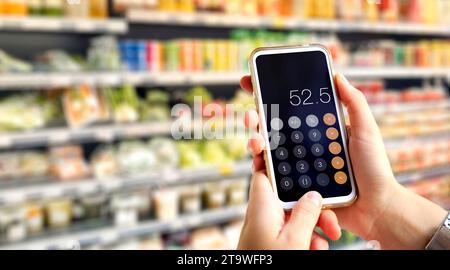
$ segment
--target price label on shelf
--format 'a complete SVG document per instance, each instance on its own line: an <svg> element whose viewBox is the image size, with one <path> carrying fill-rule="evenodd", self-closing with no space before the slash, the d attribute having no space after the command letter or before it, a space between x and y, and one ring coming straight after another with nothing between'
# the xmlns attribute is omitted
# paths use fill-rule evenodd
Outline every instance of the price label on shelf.
<svg viewBox="0 0 450 270"><path fill-rule="evenodd" d="M70 137L68 132L59 132L49 135L48 140L50 144L59 144L64 143L70 141Z"/></svg>
<svg viewBox="0 0 450 270"><path fill-rule="evenodd" d="M6 135L4 136L0 136L0 148L7 148L12 147L13 143L13 141L11 137Z"/></svg>
<svg viewBox="0 0 450 270"><path fill-rule="evenodd" d="M114 140L115 135L113 131L111 130L99 130L101 131L96 131L94 134L95 139L102 142L110 142Z"/></svg>

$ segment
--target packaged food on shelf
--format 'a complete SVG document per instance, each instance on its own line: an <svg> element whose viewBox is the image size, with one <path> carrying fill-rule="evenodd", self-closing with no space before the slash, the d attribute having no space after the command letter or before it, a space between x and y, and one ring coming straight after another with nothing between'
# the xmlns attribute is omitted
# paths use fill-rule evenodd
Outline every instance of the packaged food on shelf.
<svg viewBox="0 0 450 270"><path fill-rule="evenodd" d="M80 18L85 18L89 17L89 0L79 0L74 3L73 1L65 1L64 6L64 12L67 17ZM41 0L37 0L38 2Z"/></svg>
<svg viewBox="0 0 450 270"><path fill-rule="evenodd" d="M79 62L79 60L75 57L70 56L69 54L64 51L60 50L50 50L36 57L35 70L39 71L52 72L79 72L83 70L83 64Z"/></svg>
<svg viewBox="0 0 450 270"><path fill-rule="evenodd" d="M44 230L45 222L45 216L43 204L40 202L30 202L25 205L26 213L26 220L27 230L28 234L36 234L40 233Z"/></svg>
<svg viewBox="0 0 450 270"><path fill-rule="evenodd" d="M106 203L107 202L107 198L105 194L87 194L80 199L81 204L84 210L84 215L83 217L87 219L96 219L101 218L106 216L109 210Z"/></svg>
<svg viewBox="0 0 450 270"><path fill-rule="evenodd" d="M20 170L20 162L19 157L17 153L0 153L0 179L4 180L8 180L13 179L17 177Z"/></svg>
<svg viewBox="0 0 450 270"><path fill-rule="evenodd" d="M179 194L178 190L172 189L162 189L156 191L153 193L154 207L154 211L155 217L159 220L166 221L173 220L177 218L179 214Z"/></svg>
<svg viewBox="0 0 450 270"><path fill-rule="evenodd" d="M29 178L42 177L48 176L50 166L48 156L46 153L34 151L27 151L20 154L19 161L19 170L21 177L25 178Z"/></svg>
<svg viewBox="0 0 450 270"><path fill-rule="evenodd" d="M245 179L240 179L234 180L229 183L227 183L227 191L226 189L227 195L227 205L243 205L247 202L248 186L248 179L244 178Z"/></svg>
<svg viewBox="0 0 450 270"><path fill-rule="evenodd" d="M202 207L202 204L200 188L199 186L187 186L189 187L184 187L181 189L180 196L180 208L182 213L185 214L191 214L200 212Z"/></svg>
<svg viewBox="0 0 450 270"><path fill-rule="evenodd" d="M20 241L26 238L27 236L26 211L24 207L18 206L16 207L4 208L0 209L0 239L7 242L15 242Z"/></svg>
<svg viewBox="0 0 450 270"><path fill-rule="evenodd" d="M114 147L110 145L106 146L98 146L92 155L90 164L94 175L97 179L101 180L105 180L118 174L119 174L119 166L118 161L116 155L116 151Z"/></svg>
<svg viewBox="0 0 450 270"><path fill-rule="evenodd" d="M64 146L54 147L50 149L50 171L53 176L62 181L66 181L77 180L86 177L90 174L90 171L87 163L84 159L83 153L83 149L79 146L72 146Z"/></svg>
<svg viewBox="0 0 450 270"><path fill-rule="evenodd" d="M90 17L98 19L104 19L108 17L108 0L97 0L93 1L89 1L89 11Z"/></svg>
<svg viewBox="0 0 450 270"><path fill-rule="evenodd" d="M200 154L199 147L199 142L193 141L181 141L177 143L177 145L179 150L180 158L180 167L183 168L196 168L200 167L203 163L202 162L202 155Z"/></svg>
<svg viewBox="0 0 450 270"><path fill-rule="evenodd" d="M131 175L149 171L155 168L157 162L155 154L152 150L147 147L143 142L137 141L130 141L126 142L121 142L118 148L117 155L120 171L125 174L129 174Z"/></svg>
<svg viewBox="0 0 450 270"><path fill-rule="evenodd" d="M120 194L114 195L111 199L111 208L113 216L114 225L123 227L132 226L137 224L139 220L139 207L140 203L138 198L127 193Z"/></svg>
<svg viewBox="0 0 450 270"><path fill-rule="evenodd" d="M203 188L203 205L208 209L214 209L222 207L226 204L226 200L225 185L222 183L207 183Z"/></svg>
<svg viewBox="0 0 450 270"><path fill-rule="evenodd" d="M231 163L231 160L227 155L225 151L220 142L220 141L209 140L205 140L201 145L200 147L202 155L202 159L204 163L214 165L219 165L224 164Z"/></svg>
<svg viewBox="0 0 450 270"><path fill-rule="evenodd" d="M170 107L169 105L170 97L168 93L164 91L156 89L153 89L148 91L145 99L141 101L140 106L140 119L143 121L166 121L170 119Z"/></svg>
<svg viewBox="0 0 450 270"><path fill-rule="evenodd" d="M34 67L30 64L24 61L14 57L8 54L4 51L0 49L0 74L3 73L25 73L32 72Z"/></svg>
<svg viewBox="0 0 450 270"><path fill-rule="evenodd" d="M57 101L53 100L53 99L42 95L30 94L24 94L20 95L12 95L6 97L0 101L0 113L3 117L0 118L0 131L15 131L36 129L41 128L54 122L56 122L59 115L60 107Z"/></svg>
<svg viewBox="0 0 450 270"><path fill-rule="evenodd" d="M159 137L155 137L157 138L152 138L149 142L148 146L154 154L156 158L156 165L158 169L162 169L173 168L177 167L179 163L179 155L177 147L175 142L171 139Z"/></svg>
<svg viewBox="0 0 450 270"><path fill-rule="evenodd" d="M55 199L47 202L45 207L46 211L46 219L47 223L50 228L65 228L70 226L72 218L72 201L69 199L62 198L60 199Z"/></svg>
<svg viewBox="0 0 450 270"><path fill-rule="evenodd" d="M122 70L123 68L121 61L119 46L117 39L111 36L104 36L91 39L87 54L87 61L90 69L97 71L115 71Z"/></svg>
<svg viewBox="0 0 450 270"><path fill-rule="evenodd" d="M118 123L125 123L134 122L138 121L139 117L139 99L135 88L130 85L124 85L123 87L115 89L106 89L106 94L113 116L114 121Z"/></svg>
<svg viewBox="0 0 450 270"><path fill-rule="evenodd" d="M69 126L76 127L87 125L96 122L109 120L109 112L106 106L104 97L103 97L101 92L87 85L81 85L75 88L65 90L63 96L63 102L66 119Z"/></svg>

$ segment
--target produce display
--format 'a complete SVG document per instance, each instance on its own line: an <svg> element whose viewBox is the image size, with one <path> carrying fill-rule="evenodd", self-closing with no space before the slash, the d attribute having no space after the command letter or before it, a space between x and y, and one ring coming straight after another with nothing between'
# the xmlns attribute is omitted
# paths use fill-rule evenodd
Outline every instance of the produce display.
<svg viewBox="0 0 450 270"><path fill-rule="evenodd" d="M40 129L47 127L60 126L65 123L72 128L81 128L89 125L105 123L115 123L158 122L171 120L171 103L184 103L194 107L194 97L202 97L201 114L197 116L207 118L212 117L204 109L207 105L216 107L225 117L235 112L237 117L247 110L254 107L252 97L241 90L236 90L236 94L229 100L219 99L214 99L205 87L195 87L186 91L176 91L172 94L160 89L150 89L146 92L144 97L139 96L136 88L130 85L126 85L116 88L95 88L85 84L66 89L56 89L52 91L46 91L39 94L25 93L19 95L13 94L0 99L0 115L5 116L0 119L0 132L15 131L24 131ZM227 110L226 106L229 102L234 105L234 111Z"/></svg>
<svg viewBox="0 0 450 270"><path fill-rule="evenodd" d="M381 0L377 1L367 0L237 0L225 1L203 0L189 0L181 1L173 0L145 1L123 0L114 0L114 8L119 12L131 8L176 12L192 13L195 12L206 12L246 16L260 16L289 17L303 19L339 19L349 21L364 21L373 22L380 21L393 22L402 21L431 24L444 23L448 22L448 15L450 8L449 3L445 0Z"/></svg>
<svg viewBox="0 0 450 270"><path fill-rule="evenodd" d="M236 205L243 205L247 202L248 182L246 178L225 179L209 184L203 184L152 191L144 189L113 194L109 197L97 194L89 194L79 198L72 198L58 197L31 201L18 205L0 209L0 243L15 242L23 240L28 237L41 236L50 233L52 229L69 229L77 224L94 220L111 220L114 226L120 227L127 226L134 226L141 222L154 220L171 221L183 215L193 215L204 210L219 208Z"/></svg>
<svg viewBox="0 0 450 270"><path fill-rule="evenodd" d="M0 3L0 15L27 16L37 16L60 17L67 16L65 17L82 18L95 18L99 19L108 17L108 0L97 0L93 1L85 0L72 1L60 0L2 0Z"/></svg>

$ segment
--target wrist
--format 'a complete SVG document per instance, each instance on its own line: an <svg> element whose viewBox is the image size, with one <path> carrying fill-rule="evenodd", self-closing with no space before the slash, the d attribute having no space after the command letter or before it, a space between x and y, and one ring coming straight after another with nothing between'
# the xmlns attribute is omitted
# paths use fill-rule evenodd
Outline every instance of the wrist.
<svg viewBox="0 0 450 270"><path fill-rule="evenodd" d="M432 237L448 213L444 209L428 200L410 191L398 184L392 194L386 209L374 225L374 232L373 239L379 240L383 249L425 249L428 242Z"/></svg>

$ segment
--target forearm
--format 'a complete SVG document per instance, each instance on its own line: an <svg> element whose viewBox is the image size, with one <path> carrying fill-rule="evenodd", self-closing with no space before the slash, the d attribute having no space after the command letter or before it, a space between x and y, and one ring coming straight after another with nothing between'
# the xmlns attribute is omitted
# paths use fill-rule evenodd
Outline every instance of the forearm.
<svg viewBox="0 0 450 270"><path fill-rule="evenodd" d="M380 218L375 225L373 238L379 241L383 249L424 249L431 238L447 215L447 211L428 200L403 188L399 188L394 198L392 198L392 204L384 213Z"/></svg>

